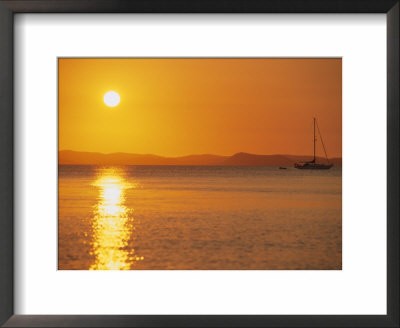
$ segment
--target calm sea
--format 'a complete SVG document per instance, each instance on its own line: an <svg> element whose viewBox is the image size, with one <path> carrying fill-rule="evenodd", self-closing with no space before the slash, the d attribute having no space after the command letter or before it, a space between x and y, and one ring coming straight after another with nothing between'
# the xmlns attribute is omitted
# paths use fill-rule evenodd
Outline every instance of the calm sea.
<svg viewBox="0 0 400 328"><path fill-rule="evenodd" d="M59 165L58 265L61 270L153 269L158 270L172 269L219 270L273 269L284 270L299 269L340 270L342 266L342 228L341 205L342 199L341 168L311 171L292 168L281 170L275 167L112 166L93 166Z"/></svg>

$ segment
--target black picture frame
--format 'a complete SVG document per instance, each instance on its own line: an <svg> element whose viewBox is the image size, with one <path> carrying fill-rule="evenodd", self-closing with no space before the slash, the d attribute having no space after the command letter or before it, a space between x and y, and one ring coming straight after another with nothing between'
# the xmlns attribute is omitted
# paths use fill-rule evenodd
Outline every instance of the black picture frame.
<svg viewBox="0 0 400 328"><path fill-rule="evenodd" d="M188 327L210 326L221 327L387 327L399 327L399 140L399 0L30 0L26 1L14 0L0 0L0 323L6 327L136 327L165 326ZM253 315L249 316L239 315L188 315L99 315L14 315L14 279L13 260L14 168L13 73L13 41L14 15L18 13L385 13L387 17L387 315Z"/></svg>

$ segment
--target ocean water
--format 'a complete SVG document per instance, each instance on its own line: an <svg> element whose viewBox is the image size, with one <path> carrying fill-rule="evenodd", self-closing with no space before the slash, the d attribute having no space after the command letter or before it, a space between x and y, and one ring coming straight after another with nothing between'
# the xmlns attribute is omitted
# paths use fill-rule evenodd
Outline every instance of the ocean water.
<svg viewBox="0 0 400 328"><path fill-rule="evenodd" d="M340 270L342 266L342 169L335 167L329 170L298 170L294 168L280 170L276 167L138 166L93 166L59 165L58 241L58 269L66 270L228 270Z"/></svg>

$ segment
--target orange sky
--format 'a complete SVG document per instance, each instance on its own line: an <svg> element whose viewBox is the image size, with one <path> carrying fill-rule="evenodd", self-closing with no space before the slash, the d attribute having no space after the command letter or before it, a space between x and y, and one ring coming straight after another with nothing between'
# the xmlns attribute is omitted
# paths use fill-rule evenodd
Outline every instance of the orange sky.
<svg viewBox="0 0 400 328"><path fill-rule="evenodd" d="M283 154L306 155L312 154L312 140L313 116L317 117L329 157L340 157L342 149L342 59L94 59L59 59L59 150L71 150L109 153L122 152L176 156L207 153L222 155L231 155L237 152L246 152L258 154ZM104 94L111 90L119 92L121 103L112 109L103 103ZM323 155L321 145L317 143L317 155Z"/></svg>

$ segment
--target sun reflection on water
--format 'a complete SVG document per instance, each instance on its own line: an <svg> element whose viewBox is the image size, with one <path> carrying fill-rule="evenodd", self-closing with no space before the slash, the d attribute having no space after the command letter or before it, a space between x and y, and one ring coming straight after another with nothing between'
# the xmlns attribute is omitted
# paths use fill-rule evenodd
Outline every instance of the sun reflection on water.
<svg viewBox="0 0 400 328"><path fill-rule="evenodd" d="M139 260L143 260L143 257L134 256L135 251L129 244L135 229L132 214L133 210L129 208L125 205L125 196L126 190L135 186L126 182L121 171L113 168L108 168L100 171L98 178L94 184L99 190L99 200L94 210L92 252L95 257L95 262L90 266L89 270L129 270Z"/></svg>

